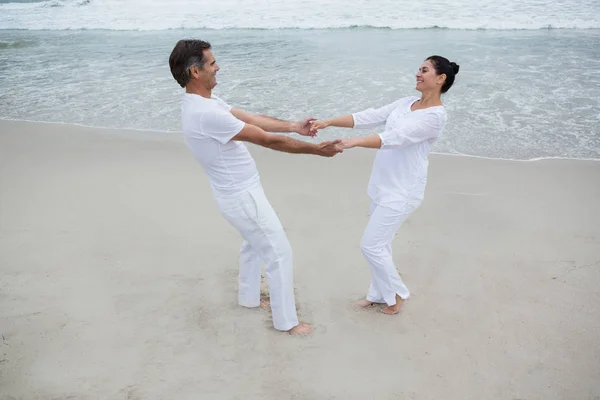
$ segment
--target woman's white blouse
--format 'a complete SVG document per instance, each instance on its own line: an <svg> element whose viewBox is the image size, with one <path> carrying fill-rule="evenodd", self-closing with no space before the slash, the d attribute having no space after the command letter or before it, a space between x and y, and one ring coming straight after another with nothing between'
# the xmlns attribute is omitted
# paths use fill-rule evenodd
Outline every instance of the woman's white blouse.
<svg viewBox="0 0 600 400"><path fill-rule="evenodd" d="M392 103L377 109L370 108L360 112L352 114L354 121L354 129L371 128L385 124L385 131L379 135L382 141L381 149L377 150L368 188L368 194L375 203L381 206L385 206L402 211L409 205L417 206L422 202L427 180L428 156L433 144L441 135L447 120L447 115L444 106L437 106L411 111L411 105L420 98L412 96L400 99Z"/></svg>

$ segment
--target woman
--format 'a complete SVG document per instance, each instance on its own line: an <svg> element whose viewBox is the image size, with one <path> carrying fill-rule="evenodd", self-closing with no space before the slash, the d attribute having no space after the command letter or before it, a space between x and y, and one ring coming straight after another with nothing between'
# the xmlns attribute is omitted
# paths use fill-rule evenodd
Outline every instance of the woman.
<svg viewBox="0 0 600 400"><path fill-rule="evenodd" d="M440 137L447 119L446 112L441 100L441 94L447 92L453 84L460 66L443 57L434 55L426 59L416 74L416 90L421 91L421 97L409 96L377 109L370 108L361 112L329 120L316 121L312 124L314 131L331 126L351 128L370 128L385 124L385 131L377 135L342 140L341 145L344 149L359 147L378 149L374 163L368 188L368 193L371 199L371 216L361 241L361 250L371 269L372 279L366 298L357 303L365 308L379 302L388 305L382 312L389 315L397 314L403 300L409 297L409 291L400 277L393 262L391 244L397 230L410 214L418 208L423 199L427 179L428 155L434 142Z"/></svg>

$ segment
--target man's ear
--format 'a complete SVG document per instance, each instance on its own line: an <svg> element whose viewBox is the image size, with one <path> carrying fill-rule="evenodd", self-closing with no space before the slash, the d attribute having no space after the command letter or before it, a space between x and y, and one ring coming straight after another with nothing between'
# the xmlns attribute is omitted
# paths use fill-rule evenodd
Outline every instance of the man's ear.
<svg viewBox="0 0 600 400"><path fill-rule="evenodd" d="M198 66L195 65L190 68L190 76L195 79L198 78L198 77L200 73Z"/></svg>

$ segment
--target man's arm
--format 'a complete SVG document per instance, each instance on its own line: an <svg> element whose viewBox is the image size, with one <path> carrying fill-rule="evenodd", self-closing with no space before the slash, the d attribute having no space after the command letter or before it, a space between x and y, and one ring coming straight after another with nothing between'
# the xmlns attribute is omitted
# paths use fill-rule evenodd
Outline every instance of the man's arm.
<svg viewBox="0 0 600 400"><path fill-rule="evenodd" d="M331 157L344 150L337 145L342 141L339 140L320 143L322 144L313 144L306 142L293 139L285 136L270 134L258 127L251 124L246 123L244 127L232 140L244 141L252 143L275 150L289 153L304 154L312 154L327 157Z"/></svg>
<svg viewBox="0 0 600 400"><path fill-rule="evenodd" d="M303 121L297 122L286 121L271 117L262 115L251 114L240 109L232 108L230 111L236 118L248 124L251 124L256 126L267 132L295 132L305 136L315 136L316 132L311 131L311 126L310 124L315 118L308 118Z"/></svg>

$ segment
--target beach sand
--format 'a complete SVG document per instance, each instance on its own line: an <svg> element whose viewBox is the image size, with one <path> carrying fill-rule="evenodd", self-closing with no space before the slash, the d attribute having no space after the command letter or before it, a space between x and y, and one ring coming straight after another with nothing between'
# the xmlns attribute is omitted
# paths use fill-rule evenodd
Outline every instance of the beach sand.
<svg viewBox="0 0 600 400"><path fill-rule="evenodd" d="M178 134L105 130L66 125L0 121L0 399L68 399L296 399L419 399L596 400L600 398L600 162L564 160L520 162L432 154L425 201L401 228L393 244L395 262L412 294L397 317L351 306L366 294L370 275L358 245L368 219L369 203L366 191L374 150L350 150L332 159L286 154L250 146L259 168L265 190L288 234L295 255L295 283L299 317L316 328L310 337L293 337L274 330L268 311L237 306L238 234L219 214L200 165L192 157Z"/></svg>

